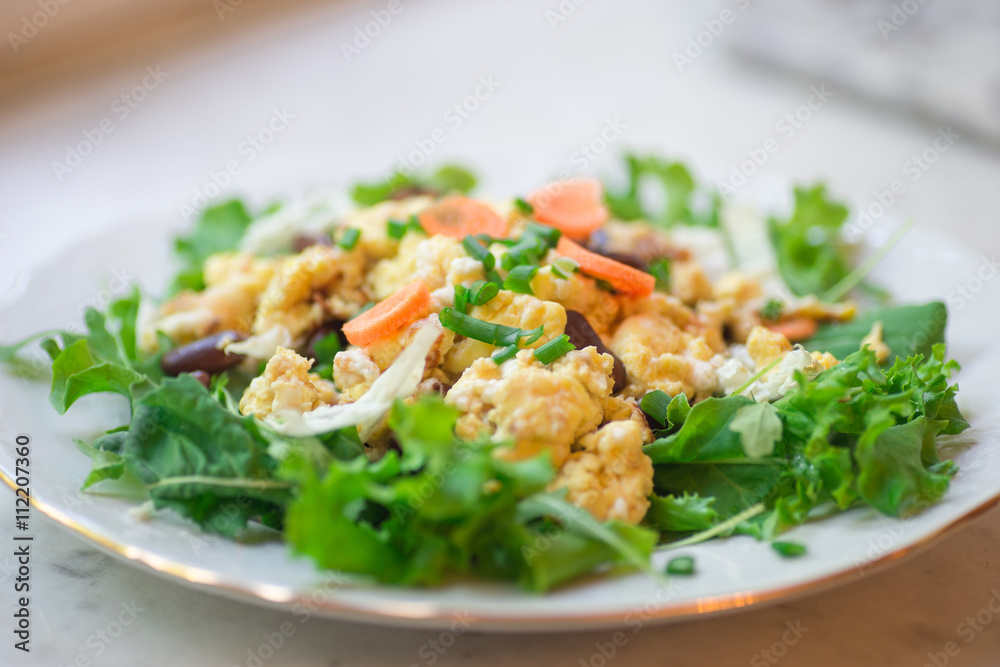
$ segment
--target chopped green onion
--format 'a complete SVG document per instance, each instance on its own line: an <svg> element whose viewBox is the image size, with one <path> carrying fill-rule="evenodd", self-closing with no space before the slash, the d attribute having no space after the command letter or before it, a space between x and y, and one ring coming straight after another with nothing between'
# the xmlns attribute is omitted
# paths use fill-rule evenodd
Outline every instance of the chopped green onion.
<svg viewBox="0 0 1000 667"><path fill-rule="evenodd" d="M525 235L529 235L537 237L543 241L550 247L554 247L560 239L562 232L558 229L545 225L533 222L529 222L525 229Z"/></svg>
<svg viewBox="0 0 1000 667"><path fill-rule="evenodd" d="M333 369L331 363L326 363L319 366L312 371L318 374L322 378L328 380L333 380Z"/></svg>
<svg viewBox="0 0 1000 667"><path fill-rule="evenodd" d="M460 312L450 307L446 307L439 313L439 318L443 326L460 335L493 345L500 346L517 345L524 337L529 345L539 339L543 333L543 327L527 331L514 327L483 321Z"/></svg>
<svg viewBox="0 0 1000 667"><path fill-rule="evenodd" d="M558 257L553 260L551 265L553 273L558 277L564 279L569 279L572 274L579 272L579 264L573 259L566 257Z"/></svg>
<svg viewBox="0 0 1000 667"><path fill-rule="evenodd" d="M534 213L534 209L532 205L523 198L515 198L514 203L515 207L522 213L525 215L531 215Z"/></svg>
<svg viewBox="0 0 1000 667"><path fill-rule="evenodd" d="M668 425L668 409L673 397L660 390L653 390L646 394L640 401L640 406L643 412L658 423L664 426Z"/></svg>
<svg viewBox="0 0 1000 667"><path fill-rule="evenodd" d="M551 363L568 352L577 349L570 341L568 334L564 334L549 341L534 351L535 358L546 365Z"/></svg>
<svg viewBox="0 0 1000 667"><path fill-rule="evenodd" d="M328 363L333 360L334 356L342 350L340 335L338 332L332 332L313 344L313 350L318 364Z"/></svg>
<svg viewBox="0 0 1000 667"><path fill-rule="evenodd" d="M689 556L681 556L671 559L668 563L666 569L667 574L687 576L695 574L695 566L694 559Z"/></svg>
<svg viewBox="0 0 1000 667"><path fill-rule="evenodd" d="M595 278L595 283L598 288L605 291L613 293L615 292L615 288L611 284L611 283L603 279Z"/></svg>
<svg viewBox="0 0 1000 667"><path fill-rule="evenodd" d="M405 236L408 229L408 224L397 220L389 220L387 224L387 234L391 239L398 240Z"/></svg>
<svg viewBox="0 0 1000 667"><path fill-rule="evenodd" d="M495 258L486 245L475 237L471 235L467 235L462 242L464 248L469 256L483 263L484 268L487 272L495 268Z"/></svg>
<svg viewBox="0 0 1000 667"><path fill-rule="evenodd" d="M454 289L454 306L456 310L462 313L466 313L469 301L468 297L469 295L469 289L462 285L456 285Z"/></svg>
<svg viewBox="0 0 1000 667"><path fill-rule="evenodd" d="M500 287L497 283L480 280L473 283L468 290L468 302L476 306L481 306L485 304L495 297L499 292Z"/></svg>
<svg viewBox="0 0 1000 667"><path fill-rule="evenodd" d="M656 280L656 289L664 292L669 290L671 270L671 259L664 257L655 259L648 264L647 270Z"/></svg>
<svg viewBox="0 0 1000 667"><path fill-rule="evenodd" d="M407 223L409 228L415 231L426 233L424 229L420 223L417 215L411 215Z"/></svg>
<svg viewBox="0 0 1000 667"><path fill-rule="evenodd" d="M795 558L804 555L807 551L805 546L797 542L783 541L776 541L771 543L771 547L781 556L787 558Z"/></svg>
<svg viewBox="0 0 1000 667"><path fill-rule="evenodd" d="M343 230L337 244L342 248L349 251L355 248L360 238L361 234L359 229L351 227L348 227Z"/></svg>
<svg viewBox="0 0 1000 667"><path fill-rule="evenodd" d="M760 314L762 319L768 321L776 321L782 314L784 307L783 303L777 299L770 299L761 310Z"/></svg>
<svg viewBox="0 0 1000 667"><path fill-rule="evenodd" d="M534 295L530 284L538 270L538 266L520 265L511 269L503 284L504 289L512 291L517 293Z"/></svg>
<svg viewBox="0 0 1000 667"><path fill-rule="evenodd" d="M516 355L519 349L516 344L513 344L498 350L491 355L491 358L498 366L511 359Z"/></svg>

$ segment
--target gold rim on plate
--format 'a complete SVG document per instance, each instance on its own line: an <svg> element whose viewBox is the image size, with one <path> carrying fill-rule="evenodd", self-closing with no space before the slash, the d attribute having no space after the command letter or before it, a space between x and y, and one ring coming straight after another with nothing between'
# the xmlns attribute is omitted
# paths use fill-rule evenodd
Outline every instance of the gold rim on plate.
<svg viewBox="0 0 1000 667"><path fill-rule="evenodd" d="M197 588L252 602L261 602L280 607L296 603L307 605L336 618L386 624L401 622L417 626L437 626L454 621L458 617L430 602L378 601L366 604L340 601L328 597L325 601L317 602L314 595L286 586L231 581L214 571L176 562L139 547L120 542L80 524L58 508L32 497L31 504L54 521L82 536L97 546L132 563L138 563L164 576L180 580ZM848 582L854 569L848 568L806 582L753 592L743 591L697 599L679 604L661 605L658 609L644 610L644 619L657 622L728 612L815 592ZM493 615L477 613L473 615L477 623L484 623L483 630L530 630L532 625L537 630L617 627L626 622L622 613L539 615ZM866 563L866 568L881 569L892 562L913 555L990 510L1000 502L1000 489L996 494L913 544L890 551ZM13 490L17 485L1 468L0 479Z"/></svg>

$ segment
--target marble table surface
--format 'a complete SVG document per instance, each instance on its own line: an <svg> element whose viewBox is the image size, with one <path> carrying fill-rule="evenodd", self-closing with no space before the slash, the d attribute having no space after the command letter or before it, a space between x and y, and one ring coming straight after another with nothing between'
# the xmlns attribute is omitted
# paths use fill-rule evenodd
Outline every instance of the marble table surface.
<svg viewBox="0 0 1000 667"><path fill-rule="evenodd" d="M653 148L692 160L708 178L724 178L771 136L779 140L762 171L797 180L827 179L836 194L867 206L932 145L939 130L933 120L902 115L837 89L789 135L778 127L822 82L782 76L732 57L723 31L686 64L676 56L726 9L737 22L744 2L672 3L649 1L460 3L456 0L402 1L392 19L356 53L344 48L387 2L301 3L285 15L248 0L228 4L234 11L179 27L0 87L0 303L15 298L37 264L99 230L126 222L136 225L183 224L183 212L231 161L238 167L223 191L246 194L256 203L384 172L423 144L433 160L470 158L483 174L485 190L519 191L566 168L601 174L613 169L611 156L627 148ZM196 592L113 559L36 514L33 578L34 650L27 656L11 650L12 558L0 554L3 629L0 664L7 665L444 665L801 665L953 665L971 667L1000 664L1000 618L989 609L1000 596L1000 509L994 509L919 555L835 589L730 616L646 628L605 659L611 632L504 636L466 633L441 653L440 634L313 619L299 626L270 659L257 663L253 652L288 619L280 613ZM988 257L1000 250L1000 154L962 135L892 203L893 214L946 230ZM247 135L257 135L278 113L290 119L260 150L245 150ZM475 92L483 79L493 82L474 110L456 120L447 112ZM622 129L605 150L589 157L580 151L610 123ZM99 133L100 141L66 172L71 148ZM0 438L7 447L14 424L0 424ZM9 544L11 527L0 521L0 543ZM13 508L13 494L2 492L0 506ZM444 140L425 141L440 126Z"/></svg>

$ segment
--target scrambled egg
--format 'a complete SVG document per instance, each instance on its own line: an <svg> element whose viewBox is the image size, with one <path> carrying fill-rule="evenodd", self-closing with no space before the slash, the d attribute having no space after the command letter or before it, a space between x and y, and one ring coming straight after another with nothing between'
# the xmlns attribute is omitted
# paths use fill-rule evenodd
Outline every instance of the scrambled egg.
<svg viewBox="0 0 1000 667"><path fill-rule="evenodd" d="M553 271L551 266L545 266L537 272L531 283L532 291L537 298L561 304L565 309L584 313L596 333L602 337L608 336L621 311L621 303L614 295L598 286L595 280L577 273L565 278L558 277Z"/></svg>
<svg viewBox="0 0 1000 667"><path fill-rule="evenodd" d="M782 334L774 332L762 326L756 326L751 331L746 344L749 355L753 360L758 371L779 358L784 356L793 349L789 340Z"/></svg>
<svg viewBox="0 0 1000 667"><path fill-rule="evenodd" d="M547 366L536 360L530 350L523 350L500 366L487 357L476 360L446 395L446 402L462 411L456 429L459 436L470 439L486 433L498 441L513 440L513 445L503 453L511 459L529 458L545 450L549 451L554 465L559 466L569 457L571 445L581 437L597 428L603 421L602 400L611 394L613 361L610 356L597 353L593 347L567 353Z"/></svg>
<svg viewBox="0 0 1000 667"><path fill-rule="evenodd" d="M337 402L337 395L333 384L308 371L312 365L311 361L286 348L280 348L268 362L263 374L253 380L241 398L239 406L241 413L259 418L285 410L290 410L302 413L310 411L320 406Z"/></svg>
<svg viewBox="0 0 1000 667"><path fill-rule="evenodd" d="M341 351L335 355L333 363L333 375L335 384L341 391L346 402L353 402L362 396L382 372L386 370L399 354L410 342L417 331L424 327L432 327L438 331L438 336L427 357L422 387L425 392L436 391L443 386L441 372L438 368L445 355L452 347L455 334L442 326L437 315L433 314L414 323L394 337L378 341L364 348Z"/></svg>
<svg viewBox="0 0 1000 667"><path fill-rule="evenodd" d="M468 313L471 317L488 322L529 330L542 326L544 330L543 336L529 347L536 348L564 333L566 324L566 309L556 303L542 300L534 296L512 292L507 290L501 290L495 297L483 305L470 308ZM443 369L454 376L459 376L478 359L489 356L497 349L489 344L469 338L465 338L456 343L444 357Z"/></svg>
<svg viewBox="0 0 1000 667"><path fill-rule="evenodd" d="M258 257L245 253L232 252L212 255L206 261L203 268L206 289L200 292L184 291L162 305L152 325L180 344L191 342L220 331L231 330L246 334L250 332L260 298L274 274L276 260Z"/></svg>
<svg viewBox="0 0 1000 667"><path fill-rule="evenodd" d="M358 229L360 233L359 241L356 249L360 250L369 262L392 257L397 254L399 241L388 236L388 221L393 220L405 222L413 215L418 214L433 202L433 198L429 196L417 196L398 201L392 200L383 202L371 207L358 209L345 216L340 226Z"/></svg>
<svg viewBox="0 0 1000 667"><path fill-rule="evenodd" d="M421 234L408 233L399 244L398 254L394 257L378 261L369 273L366 285L375 299L383 299L414 280L421 280L431 291L461 283L470 282L484 278L482 264L468 257L460 241L446 236L437 235L429 238Z"/></svg>
<svg viewBox="0 0 1000 667"><path fill-rule="evenodd" d="M340 248L314 244L302 252L284 259L261 298L252 327L254 335L282 325L294 339L301 339L331 316L346 319L355 314L368 299L360 289L364 276L364 259L359 250L347 252Z"/></svg>
<svg viewBox="0 0 1000 667"><path fill-rule="evenodd" d="M623 392L629 396L640 397L651 390L658 389L672 396L684 393L691 399L697 400L711 395L717 388L716 368L722 363L703 336L696 336L682 330L671 319L656 313L649 312L631 316L621 323L610 340L609 347L625 366L630 381Z"/></svg>
<svg viewBox="0 0 1000 667"><path fill-rule="evenodd" d="M598 520L615 519L637 525L644 517L649 507L649 497L653 489L653 464L643 451L643 436L641 427L632 421L613 421L579 440L579 449L570 455L550 485L550 490L567 488L567 499L574 504L587 510Z"/></svg>

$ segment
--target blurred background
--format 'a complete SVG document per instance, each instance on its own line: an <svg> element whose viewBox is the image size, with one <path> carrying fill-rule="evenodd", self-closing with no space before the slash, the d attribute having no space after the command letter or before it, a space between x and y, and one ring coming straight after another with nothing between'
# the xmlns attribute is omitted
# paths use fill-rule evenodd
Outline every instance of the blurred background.
<svg viewBox="0 0 1000 667"><path fill-rule="evenodd" d="M244 196L256 205L387 174L396 167L457 160L480 172L484 193L521 193L556 174L617 174L622 152L654 151L689 161L704 181L748 191L825 179L834 193L872 216L872 231L908 218L956 237L988 258L1000 249L1000 6L996 0L506 0L502 2L436 0L4 0L0 5L0 303L14 299L39 263L121 224L159 231L184 227L192 211L215 197ZM948 638L968 604L929 597L886 611L870 601L868 581L797 604L795 615L822 619L825 606L840 609L851 628L826 626L783 664L818 664L843 649L861 662L880 641L893 647L877 664L896 664L905 645L911 665ZM101 585L143 587L174 600L162 622L174 632L196 632L215 665L239 661L218 638L272 625L274 614L180 590L114 562L106 564ZM950 591L987 591L996 581L1000 516L994 511L976 527L878 580L886 603L938 565L950 569ZM759 649L753 633L780 636L788 608L666 630L678 650L710 650L718 661L747 662ZM373 630L329 625L358 661L372 649L384 665L395 658ZM996 664L998 633L965 650L955 664ZM475 660L490 662L512 647L501 638L473 642ZM326 637L319 633L285 656L309 664ZM511 654L528 661L543 654L546 642L531 640ZM56 609L49 610L53 627L70 628L58 641L82 643ZM104 664L140 664L123 644ZM631 653L654 658L657 636L650 634ZM135 639L148 651L165 640L153 636ZM423 640L411 631L405 661ZM552 649L591 641L562 638ZM67 587L63 594L87 596L87 589ZM211 613L188 612L196 599ZM720 629L733 641L717 643ZM707 664L694 657L676 664Z"/></svg>

